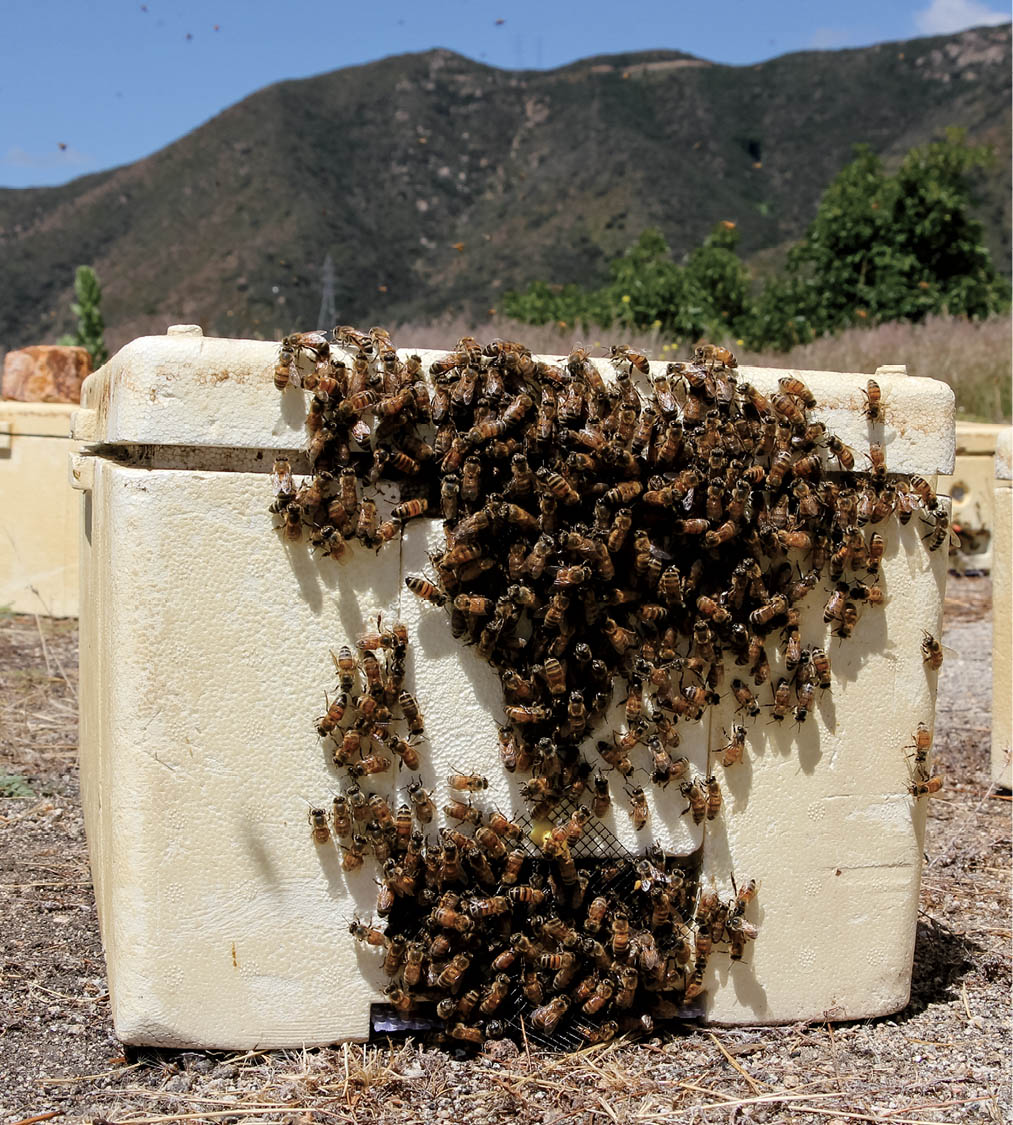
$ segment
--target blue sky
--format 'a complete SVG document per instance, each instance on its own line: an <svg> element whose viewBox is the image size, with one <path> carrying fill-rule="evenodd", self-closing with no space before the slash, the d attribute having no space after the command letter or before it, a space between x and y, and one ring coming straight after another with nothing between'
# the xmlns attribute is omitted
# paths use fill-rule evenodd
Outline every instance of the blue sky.
<svg viewBox="0 0 1013 1125"><path fill-rule="evenodd" d="M438 3L374 0L145 0L2 0L2 41L0 45L0 186L15 187L62 183L77 176L136 160L168 144L264 85L439 45L502 68L550 68L587 56L621 50L672 48L724 63L747 64L801 49L840 49L1009 21L1010 9L997 0L850 0L849 4L810 0L584 0L562 4L553 0L442 0Z"/></svg>

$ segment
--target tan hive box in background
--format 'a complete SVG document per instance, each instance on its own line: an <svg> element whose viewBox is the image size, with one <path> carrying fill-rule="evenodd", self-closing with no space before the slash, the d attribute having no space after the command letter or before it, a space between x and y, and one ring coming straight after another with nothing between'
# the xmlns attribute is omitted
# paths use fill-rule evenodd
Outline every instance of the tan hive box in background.
<svg viewBox="0 0 1013 1125"><path fill-rule="evenodd" d="M23 402L0 399L0 604L18 612L58 616L76 616L78 612L78 555L80 503L68 480L67 461L71 447L70 420L76 404Z"/></svg>
<svg viewBox="0 0 1013 1125"><path fill-rule="evenodd" d="M1010 428L999 424L957 422L954 473L939 479L938 490L951 498L951 517L953 525L960 530L960 546L950 551L950 567L958 571L992 571L994 524L994 463L998 439Z"/></svg>
<svg viewBox="0 0 1013 1125"><path fill-rule="evenodd" d="M225 1048L291 1046L367 1037L371 1009L386 981L373 954L350 940L346 924L374 909L373 870L343 875L338 851L311 846L305 813L340 788L312 725L333 675L330 654L382 614L405 621L413 639L407 679L427 718L422 778L442 805L444 775L463 768L489 775L488 806L516 810L520 802L497 757L496 721L502 717L499 685L490 668L452 639L445 615L404 592L403 574L421 570L442 535L438 521L414 521L402 542L375 555L356 546L351 563L320 560L272 532L270 470L274 454L304 447L305 392L272 387L277 344L210 339L185 329L132 342L87 382L74 436L106 445L102 456L74 458L74 476L82 492L81 765L83 798L116 1030L126 1042ZM673 852L703 847L703 869L726 893L731 874L760 881L753 909L761 932L743 963L713 956L707 973L706 1011L716 1022L759 1023L872 1016L897 1010L908 1000L926 805L908 795L910 739L918 722L933 723L936 677L921 660L923 631L939 634L947 555L926 552L917 518L902 530L891 524L884 563L886 610L864 613L850 643L833 645L834 687L802 730L750 724L746 765L722 778L726 804L717 820L694 827L674 786L651 795L655 813L638 839L624 811L611 826L622 843L640 851L652 836ZM953 402L949 388L932 380L883 376L889 468L934 477L953 468ZM814 414L861 452L871 430L861 413L866 376L802 372L822 405ZM701 769L733 717L719 707L695 727L686 725L682 749ZM805 604L803 643L825 640L820 591ZM782 371L745 369L739 374L768 394ZM407 784L372 778L372 789Z"/></svg>
<svg viewBox="0 0 1013 1125"><path fill-rule="evenodd" d="M993 591L993 679L991 765L994 784L1008 790L1013 786L1013 769L1011 765L1011 746L1013 742L1013 573L1013 458L1013 431L1006 426L997 441L994 462L994 521L993 548L995 563L992 573Z"/></svg>

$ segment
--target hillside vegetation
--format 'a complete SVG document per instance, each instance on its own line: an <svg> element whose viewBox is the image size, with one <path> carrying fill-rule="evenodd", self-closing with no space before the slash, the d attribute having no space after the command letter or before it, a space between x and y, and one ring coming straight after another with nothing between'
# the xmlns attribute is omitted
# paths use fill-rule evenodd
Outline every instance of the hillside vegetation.
<svg viewBox="0 0 1013 1125"><path fill-rule="evenodd" d="M892 168L909 149L958 124L971 141L995 146L998 171L980 180L980 210L995 261L1009 260L1010 26L854 50L799 53L749 67L728 67L667 50L599 57L547 72L503 72L439 49L264 88L159 153L138 162L54 188L0 191L0 349L54 339L72 326L69 308L75 266L90 263L101 278L109 347L176 321L199 321L210 334L271 337L316 322L321 300L320 269L328 253L337 265L337 319L368 324L424 320L450 312L478 316L534 277L592 285L608 281L607 264L648 227L657 227L677 255L696 247L718 219L736 222L744 258L777 256L805 230L828 183L863 141Z"/></svg>

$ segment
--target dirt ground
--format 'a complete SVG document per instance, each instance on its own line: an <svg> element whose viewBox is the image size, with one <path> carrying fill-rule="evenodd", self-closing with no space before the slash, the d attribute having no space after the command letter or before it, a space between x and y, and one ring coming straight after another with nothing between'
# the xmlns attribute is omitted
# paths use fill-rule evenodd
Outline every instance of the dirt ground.
<svg viewBox="0 0 1013 1125"><path fill-rule="evenodd" d="M946 599L945 659L940 681L935 753L947 785L930 806L911 1002L895 1017L851 1023L711 1030L689 1026L635 1042L621 1040L574 1054L550 1054L500 1041L475 1058L400 1041L295 1052L214 1053L125 1050L113 1035L83 828L76 761L76 630L74 623L19 616L0 616L0 1123L21 1125L49 1119L138 1125L180 1121L225 1123L469 1121L469 1125L636 1122L825 1122L834 1119L893 1123L1011 1121L1010 802L989 790L991 599L988 579L951 578Z"/></svg>

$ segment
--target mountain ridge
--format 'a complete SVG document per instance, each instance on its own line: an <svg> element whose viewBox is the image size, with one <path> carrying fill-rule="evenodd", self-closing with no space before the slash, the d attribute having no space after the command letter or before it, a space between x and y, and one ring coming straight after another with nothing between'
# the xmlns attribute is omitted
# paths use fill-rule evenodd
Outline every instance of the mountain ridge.
<svg viewBox="0 0 1013 1125"><path fill-rule="evenodd" d="M687 252L722 218L738 222L744 256L765 255L801 236L825 187L862 140L890 163L953 124L997 148L997 166L981 186L991 249L1007 263L1009 243L1010 25L865 48L800 52L740 68L667 49L599 55L549 71L504 71L440 48L273 84L237 102L170 145L142 159L55 187L0 190L0 349L53 339L71 326L69 307L75 265L92 263L102 280L110 346L177 321L201 322L210 334L270 337L314 323L320 303L320 267L329 253L336 263L339 320L390 323L460 311L484 316L503 291L536 278L594 284L645 225L659 226L677 254Z"/></svg>

